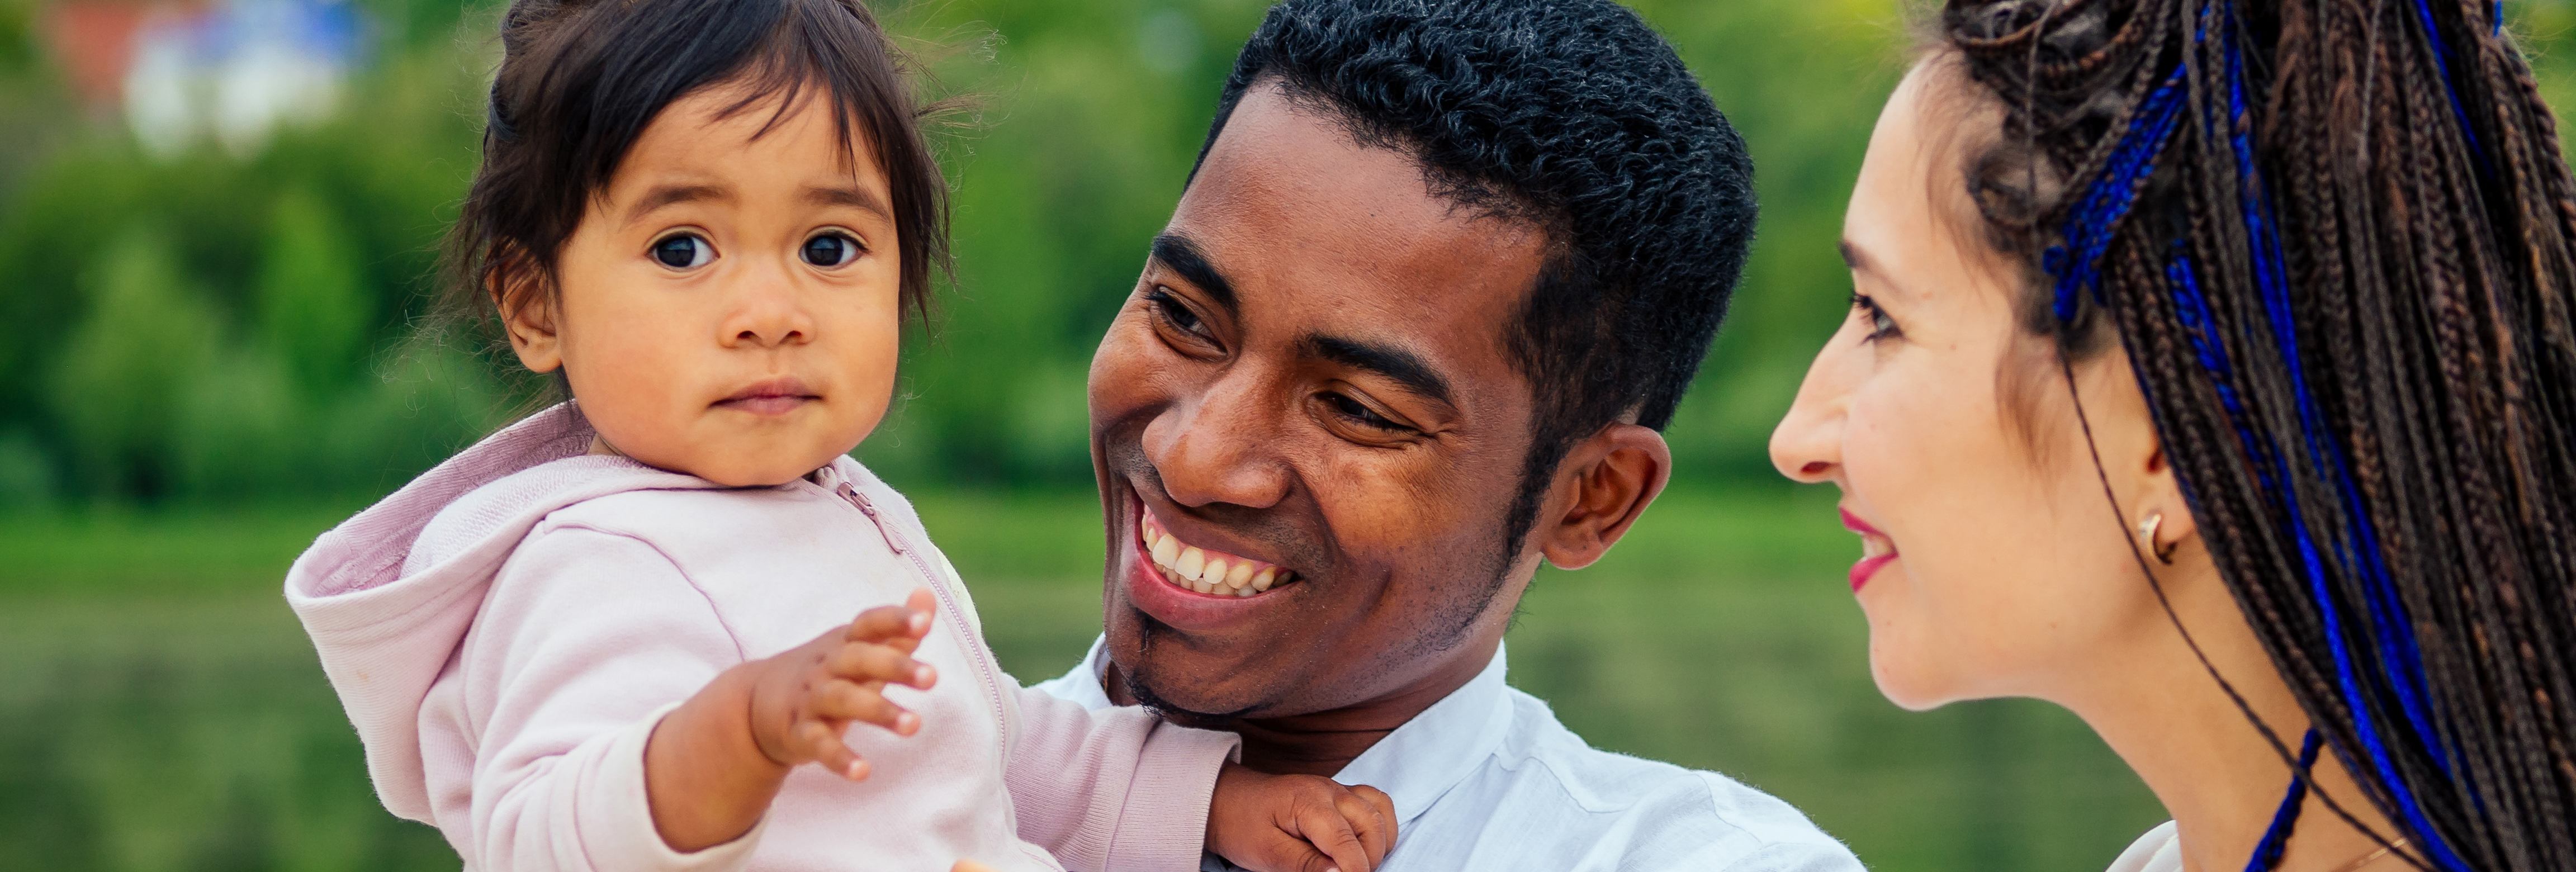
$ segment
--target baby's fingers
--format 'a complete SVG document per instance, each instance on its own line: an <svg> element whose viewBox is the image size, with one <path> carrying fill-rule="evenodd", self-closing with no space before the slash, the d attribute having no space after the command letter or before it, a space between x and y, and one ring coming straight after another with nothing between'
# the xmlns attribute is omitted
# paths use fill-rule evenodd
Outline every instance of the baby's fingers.
<svg viewBox="0 0 2576 872"><path fill-rule="evenodd" d="M1357 784L1336 800L1345 819L1352 824L1372 866L1382 863L1396 840L1395 814L1391 797L1375 787Z"/></svg>
<svg viewBox="0 0 2576 872"><path fill-rule="evenodd" d="M1299 802L1295 822L1296 834L1305 839L1322 856L1309 858L1300 872L1369 872L1374 866L1373 859L1351 821L1336 802Z"/></svg>
<svg viewBox="0 0 2576 872"><path fill-rule="evenodd" d="M916 589L908 597L905 606L884 606L862 612L848 627L844 634L845 641L897 644L916 642L925 636L932 626L932 617L936 609L935 597L927 589Z"/></svg>
<svg viewBox="0 0 2576 872"><path fill-rule="evenodd" d="M916 640L926 635L931 623L930 611L902 606L882 606L864 611L846 627L843 635L844 641L878 643L882 644L898 639Z"/></svg>
<svg viewBox="0 0 2576 872"><path fill-rule="evenodd" d="M883 727L900 735L911 735L919 730L919 717L886 699L873 689L848 681L835 680L818 687L808 702L808 710L812 715L843 722L863 722Z"/></svg>
<svg viewBox="0 0 2576 872"><path fill-rule="evenodd" d="M863 781L870 771L866 761L845 745L839 731L824 721L808 720L797 725L790 733L791 746L824 768L851 781Z"/></svg>
<svg viewBox="0 0 2576 872"><path fill-rule="evenodd" d="M855 642L842 645L830 655L825 667L832 675L852 681L895 683L926 690L935 685L936 673L933 668L885 645Z"/></svg>

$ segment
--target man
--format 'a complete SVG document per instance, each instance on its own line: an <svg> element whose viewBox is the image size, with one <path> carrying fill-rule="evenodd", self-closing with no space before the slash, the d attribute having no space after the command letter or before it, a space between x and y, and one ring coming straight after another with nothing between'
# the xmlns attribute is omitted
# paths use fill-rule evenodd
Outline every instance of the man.
<svg viewBox="0 0 2576 872"><path fill-rule="evenodd" d="M1246 765L1265 772L1322 774L1387 791L1397 814L1391 869L1859 869L1851 854L1783 803L1721 776L1589 749L1541 703L1504 684L1503 634L1540 561L1577 569L1599 558L1666 484L1671 456L1659 433L1701 360L1744 259L1755 216L1744 147L1669 48L1631 12L1607 1L1292 0L1272 9L1241 54L1193 176L1132 295L1104 338L1090 373L1092 444L1109 533L1104 636L1081 666L1043 688L1091 706L1147 704L1177 722L1241 733Z"/></svg>

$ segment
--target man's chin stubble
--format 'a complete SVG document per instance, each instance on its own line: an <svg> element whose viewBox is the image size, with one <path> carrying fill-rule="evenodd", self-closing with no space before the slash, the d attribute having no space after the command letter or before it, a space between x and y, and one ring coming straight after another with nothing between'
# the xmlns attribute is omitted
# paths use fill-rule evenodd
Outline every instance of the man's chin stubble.
<svg viewBox="0 0 2576 872"><path fill-rule="evenodd" d="M1265 708L1264 704L1257 703L1228 712L1205 712L1178 706L1159 693L1132 669L1116 669L1117 678L1131 699L1169 721L1183 726L1205 729L1215 729ZM1150 654L1157 635L1170 631L1168 627L1141 611L1133 611L1138 623L1140 659Z"/></svg>

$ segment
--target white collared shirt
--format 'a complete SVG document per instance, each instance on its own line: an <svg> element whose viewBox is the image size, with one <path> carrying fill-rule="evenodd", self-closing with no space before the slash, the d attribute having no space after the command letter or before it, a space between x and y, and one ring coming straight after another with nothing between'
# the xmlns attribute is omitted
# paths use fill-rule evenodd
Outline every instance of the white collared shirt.
<svg viewBox="0 0 2576 872"><path fill-rule="evenodd" d="M1629 872L1672 870L1736 870L1746 872L1859 872L1862 867L1850 852L1786 803L1722 775L1594 749L1559 723L1545 703L1505 684L1505 658L1501 650L1478 676L1383 738L1334 776L1339 783L1372 785L1388 793L1396 809L1398 841L1381 870L1587 870ZM1093 709L1113 706L1102 686L1107 657L1097 640L1082 664L1036 688ZM1235 868L1210 854L1203 869L1230 872Z"/></svg>

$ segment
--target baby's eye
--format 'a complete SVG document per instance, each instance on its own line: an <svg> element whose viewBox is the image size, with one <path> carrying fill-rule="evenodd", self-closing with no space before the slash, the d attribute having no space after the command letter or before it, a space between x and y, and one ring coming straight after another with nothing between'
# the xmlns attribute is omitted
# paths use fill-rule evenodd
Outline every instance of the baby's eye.
<svg viewBox="0 0 2576 872"><path fill-rule="evenodd" d="M832 268L849 264L862 252L857 240L845 234L836 232L818 235L808 240L802 248L802 258L811 265L826 268Z"/></svg>
<svg viewBox="0 0 2576 872"><path fill-rule="evenodd" d="M712 260L714 253L711 244L704 238L695 234L678 234L661 239L651 245L650 254L657 262L672 269L683 270L703 266Z"/></svg>

